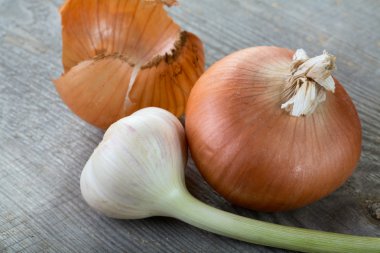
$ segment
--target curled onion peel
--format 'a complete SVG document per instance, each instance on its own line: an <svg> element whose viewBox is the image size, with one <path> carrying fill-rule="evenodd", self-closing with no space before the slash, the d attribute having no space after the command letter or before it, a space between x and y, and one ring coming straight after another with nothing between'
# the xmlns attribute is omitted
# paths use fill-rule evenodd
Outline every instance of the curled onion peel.
<svg viewBox="0 0 380 253"><path fill-rule="evenodd" d="M320 56L309 58L303 50L292 51L288 49L273 47L258 47L242 50L228 56L211 66L196 83L190 95L186 112L186 132L192 156L199 170L208 183L219 193L232 203L255 210L268 211L279 211L299 208L315 201L327 195L341 186L352 173L360 157L361 147L361 126L357 112L349 96L342 86L331 74L335 67L335 57L325 52Z"/></svg>
<svg viewBox="0 0 380 253"><path fill-rule="evenodd" d="M187 160L187 150L184 129L176 117L167 111L156 108L145 108L113 124L106 132L102 141L90 157L83 170L80 181L82 195L89 205L95 209L110 217L122 219L133 219L146 218L152 216L166 216L175 218L197 227L217 234L252 243L281 248L306 252L339 252L372 253L379 252L380 246L380 238L363 237L304 229L273 224L243 217L214 208L199 201L188 192L185 185L184 170Z"/></svg>
<svg viewBox="0 0 380 253"><path fill-rule="evenodd" d="M117 120L141 108L152 106L161 107L180 117L183 114L190 91L195 82L204 71L204 55L202 42L193 34L182 30L167 14L163 5L172 5L177 2L173 0L67 0L61 9L62 25L62 38L63 42L62 57L64 72L60 78L54 81L58 92L63 100L74 113L91 124L104 129Z"/></svg>

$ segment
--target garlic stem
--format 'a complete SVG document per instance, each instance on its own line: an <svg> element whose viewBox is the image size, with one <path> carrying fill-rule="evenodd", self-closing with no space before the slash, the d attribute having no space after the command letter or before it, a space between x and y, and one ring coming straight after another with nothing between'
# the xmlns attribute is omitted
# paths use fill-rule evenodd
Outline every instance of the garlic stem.
<svg viewBox="0 0 380 253"><path fill-rule="evenodd" d="M293 116L297 116L308 115L314 112L318 105L326 100L326 91L335 92L335 83L331 75L332 72L335 68L335 57L324 51L323 54L312 58L309 58L303 49L299 49L294 53L291 69L291 75L288 80L288 84L285 88L284 95L285 102L281 105L281 109L288 111Z"/></svg>
<svg viewBox="0 0 380 253"><path fill-rule="evenodd" d="M293 227L284 226L256 220L243 217L214 208L203 203L192 196L186 191L176 191L176 194L171 195L170 203L167 203L167 208L168 216L176 218L192 225L210 232L236 239L256 244L304 252L321 252L326 253L330 252L341 253L353 252L358 253L380 253L380 238L374 238L340 234Z"/></svg>

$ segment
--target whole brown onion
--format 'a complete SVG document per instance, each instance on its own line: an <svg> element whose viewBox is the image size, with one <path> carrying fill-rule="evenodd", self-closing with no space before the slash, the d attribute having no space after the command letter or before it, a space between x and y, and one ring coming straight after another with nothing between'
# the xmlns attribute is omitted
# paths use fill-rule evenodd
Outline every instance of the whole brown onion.
<svg viewBox="0 0 380 253"><path fill-rule="evenodd" d="M252 209L266 211L277 211L298 208L313 202L327 195L338 188L352 173L359 159L361 150L361 127L357 112L349 96L339 82L331 77L331 73L335 66L335 57L325 52L320 56L309 58L303 50L292 51L288 49L272 47L256 47L239 51L226 57L210 67L194 86L189 98L186 113L186 131L192 156L202 175L213 188L232 203Z"/></svg>

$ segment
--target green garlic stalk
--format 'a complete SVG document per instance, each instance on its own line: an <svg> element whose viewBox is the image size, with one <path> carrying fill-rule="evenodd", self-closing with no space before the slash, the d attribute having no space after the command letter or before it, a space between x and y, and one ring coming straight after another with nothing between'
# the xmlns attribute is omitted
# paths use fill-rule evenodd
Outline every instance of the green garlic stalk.
<svg viewBox="0 0 380 253"><path fill-rule="evenodd" d="M380 252L380 238L346 235L278 225L247 218L223 211L207 205L194 198L187 190L185 184L184 169L187 162L187 149L184 130L181 124L175 116L164 110L156 108L145 108L115 123L107 130L102 141L95 150L86 164L82 173L80 182L82 194L84 198L90 206L107 216L120 219L136 219L154 216L165 216L175 218L202 229L224 236L256 244L305 252L351 252L362 253Z"/></svg>

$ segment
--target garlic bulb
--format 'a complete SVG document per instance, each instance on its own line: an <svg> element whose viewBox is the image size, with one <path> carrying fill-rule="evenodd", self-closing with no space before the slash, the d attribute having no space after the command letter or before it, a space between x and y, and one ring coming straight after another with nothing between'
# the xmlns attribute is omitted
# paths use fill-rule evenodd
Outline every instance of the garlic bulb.
<svg viewBox="0 0 380 253"><path fill-rule="evenodd" d="M178 190L184 188L184 168L187 161L187 153L184 130L179 121L170 113L157 108L148 108L135 112L132 116L124 118L110 126L104 136L103 140L95 150L93 154L86 164L81 176L81 189L83 196L90 205L110 217L130 219L143 218L156 215L165 215L167 206L162 204L166 202L166 198Z"/></svg>
<svg viewBox="0 0 380 253"><path fill-rule="evenodd" d="M122 1L112 0L94 0L90 1L74 0L67 0L61 9L62 23L62 38L63 42L62 57L64 72L62 76L54 82L61 97L72 111L88 122L101 128L106 128L115 121L143 107L156 106L166 109L178 116L182 115L191 89L195 82L204 70L204 55L202 42L194 35L182 30L178 25L174 23L163 8L165 4L170 5L177 3L172 0L126 0Z"/></svg>
<svg viewBox="0 0 380 253"><path fill-rule="evenodd" d="M184 169L187 159L187 149L183 127L175 116L165 110L157 108L145 108L115 123L107 130L102 141L95 150L86 164L82 173L80 181L82 195L90 206L108 216L114 218L131 219L144 218L156 215L173 217L205 230L240 240L258 244L306 252L361 252L365 253L378 252L380 244L380 238L363 237L337 234L283 226L250 219L239 216L216 209L201 202L190 195L185 186L184 175Z"/></svg>

